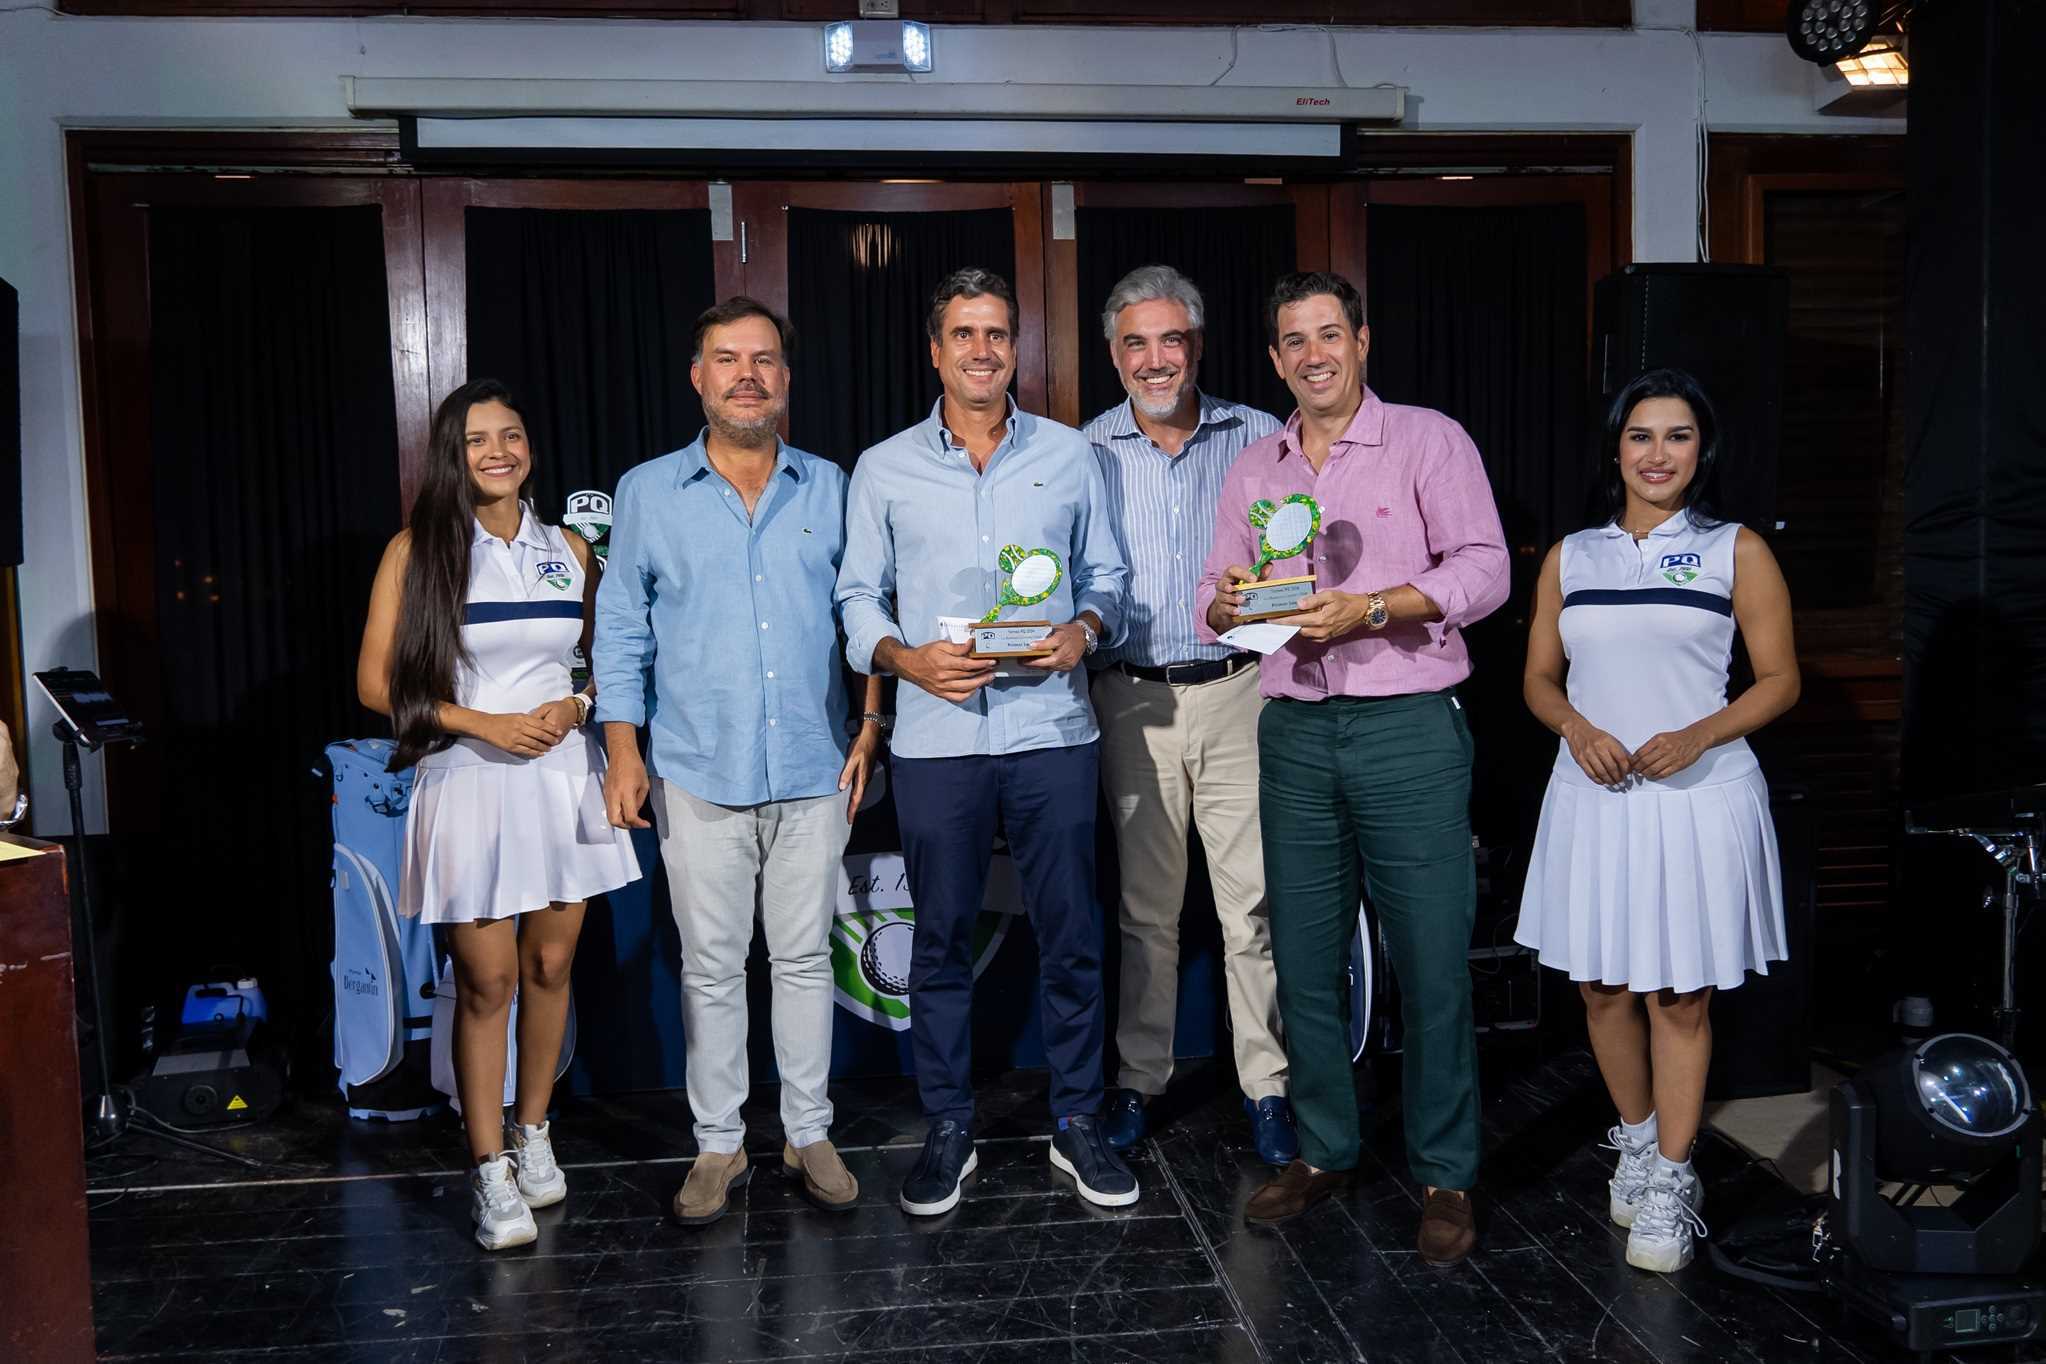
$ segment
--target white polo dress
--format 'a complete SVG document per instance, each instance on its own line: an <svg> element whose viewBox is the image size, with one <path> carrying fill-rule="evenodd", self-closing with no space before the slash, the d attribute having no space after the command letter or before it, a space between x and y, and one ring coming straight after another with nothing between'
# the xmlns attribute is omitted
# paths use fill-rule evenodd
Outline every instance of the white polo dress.
<svg viewBox="0 0 2046 1364"><path fill-rule="evenodd" d="M1515 938L1576 981L1595 981L1635 991L1729 989L1787 955L1780 865L1766 782L1745 739L1709 748L1692 766L1659 782L1632 775L1617 791L1594 782L1561 742L1540 813ZM1632 752L1657 733L1678 730L1723 708L1735 625L1732 601L1737 523L1701 526L1681 511L1638 542L1616 525L1579 532L1562 541L1560 631L1568 660L1567 695L1575 710Z"/></svg>
<svg viewBox="0 0 2046 1364"><path fill-rule="evenodd" d="M539 758L522 758L478 739L464 738L420 760L408 812L401 863L399 912L435 924L497 919L605 893L639 878L640 870L628 833L607 823L603 797L604 750L589 729L577 729ZM580 640L585 574L558 527L538 523L529 505L510 544L476 525L462 638L470 658L458 669L456 703L464 707L492 713L525 713L571 694L571 660Z"/></svg>

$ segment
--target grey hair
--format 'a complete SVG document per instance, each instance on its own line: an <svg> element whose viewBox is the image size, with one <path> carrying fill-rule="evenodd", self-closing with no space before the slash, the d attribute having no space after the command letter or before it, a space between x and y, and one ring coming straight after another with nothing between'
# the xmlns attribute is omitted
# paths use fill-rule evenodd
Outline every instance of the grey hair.
<svg viewBox="0 0 2046 1364"><path fill-rule="evenodd" d="M1121 311L1136 304L1156 300L1170 300L1186 308L1191 329L1198 331L1204 327L1204 305L1201 293L1191 280L1172 267L1158 263L1139 267L1126 274L1113 288L1104 307L1102 322L1104 337L1113 343L1116 336L1116 319Z"/></svg>

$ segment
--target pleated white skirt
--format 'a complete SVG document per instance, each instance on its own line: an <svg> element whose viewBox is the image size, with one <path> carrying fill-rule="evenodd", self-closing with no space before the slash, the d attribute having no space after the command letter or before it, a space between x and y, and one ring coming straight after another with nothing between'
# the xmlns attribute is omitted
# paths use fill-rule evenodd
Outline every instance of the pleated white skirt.
<svg viewBox="0 0 2046 1364"><path fill-rule="evenodd" d="M1548 966L1565 971L1574 981L1595 981L1640 993L1738 987L1749 970L1767 975L1768 962L1787 959L1780 862L1765 780L1758 769L1724 782L1678 790L1643 782L1618 792L1552 775L1543 803L1515 936Z"/></svg>
<svg viewBox="0 0 2046 1364"><path fill-rule="evenodd" d="M504 918L561 903L582 901L637 880L641 874L628 831L611 827L605 815L602 789L604 766L602 750L587 732L577 731L545 757L419 766L408 811L401 862L399 912L432 923L455 923Z"/></svg>

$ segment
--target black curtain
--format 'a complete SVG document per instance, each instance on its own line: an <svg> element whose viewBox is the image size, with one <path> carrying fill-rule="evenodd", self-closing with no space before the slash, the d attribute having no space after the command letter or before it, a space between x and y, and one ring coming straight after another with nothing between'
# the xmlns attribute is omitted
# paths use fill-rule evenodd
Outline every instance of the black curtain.
<svg viewBox="0 0 2046 1364"><path fill-rule="evenodd" d="M1464 688L1479 746L1473 815L1478 831L1488 841L1521 842L1531 831L1554 738L1528 716L1520 696L1528 614L1539 565L1552 542L1583 526L1592 459L1586 424L1586 236L1581 206L1563 204L1474 208L1374 206L1368 210L1369 384L1385 401L1438 408L1464 425L1484 458L1512 557L1512 595L1504 607L1466 632L1475 672Z"/></svg>
<svg viewBox="0 0 2046 1364"><path fill-rule="evenodd" d="M400 526L397 447L381 216L378 208L153 209L149 224L154 515L163 726L151 737L164 777L163 837L123 905L124 974L149 997L219 969L260 976L278 1018L314 1026L327 1016L331 944L329 796L311 772L328 741L387 728L355 702L355 664L370 585L384 545ZM318 1060L315 1027L298 1029L299 1060Z"/></svg>
<svg viewBox="0 0 2046 1364"><path fill-rule="evenodd" d="M1202 292L1206 312L1204 354L1200 369L1200 387L1216 397L1252 404L1284 420L1294 405L1267 354L1266 300L1277 277L1296 269L1295 215L1291 203L1266 206L1203 209L1081 208L1076 211L1081 417L1086 422L1127 396L1107 353L1101 327L1102 308L1115 283L1130 270L1145 264L1168 264L1190 278Z"/></svg>
<svg viewBox="0 0 2046 1364"><path fill-rule="evenodd" d="M839 212L790 208L787 212L788 294L796 340L790 422L792 444L851 469L863 449L927 417L941 390L929 359L926 326L929 298L940 280L957 268L976 266L996 271L1015 286L1014 219L1009 209L883 213Z"/></svg>
<svg viewBox="0 0 2046 1364"><path fill-rule="evenodd" d="M691 340L697 316L716 301L708 210L552 210L471 208L466 215L468 376L501 378L520 396L537 466L528 493L545 521L560 522L568 495L584 489L610 493L627 468L690 443L703 426L701 403L690 382Z"/></svg>

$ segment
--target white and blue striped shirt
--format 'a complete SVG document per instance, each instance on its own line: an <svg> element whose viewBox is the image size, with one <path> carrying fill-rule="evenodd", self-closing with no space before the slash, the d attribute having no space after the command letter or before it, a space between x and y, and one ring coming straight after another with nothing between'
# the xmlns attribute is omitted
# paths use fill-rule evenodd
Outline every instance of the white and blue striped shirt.
<svg viewBox="0 0 2046 1364"><path fill-rule="evenodd" d="M1129 568L1125 624L1112 646L1106 643L1089 662L1103 668L1121 662L1147 667L1225 658L1235 651L1225 645L1203 643L1196 637L1193 616L1197 584L1214 535L1218 501L1227 471L1250 444L1281 429L1281 422L1259 409L1199 394L1199 424L1178 455L1167 454L1140 430L1129 398L1093 419L1083 429L1102 467L1111 522Z"/></svg>

